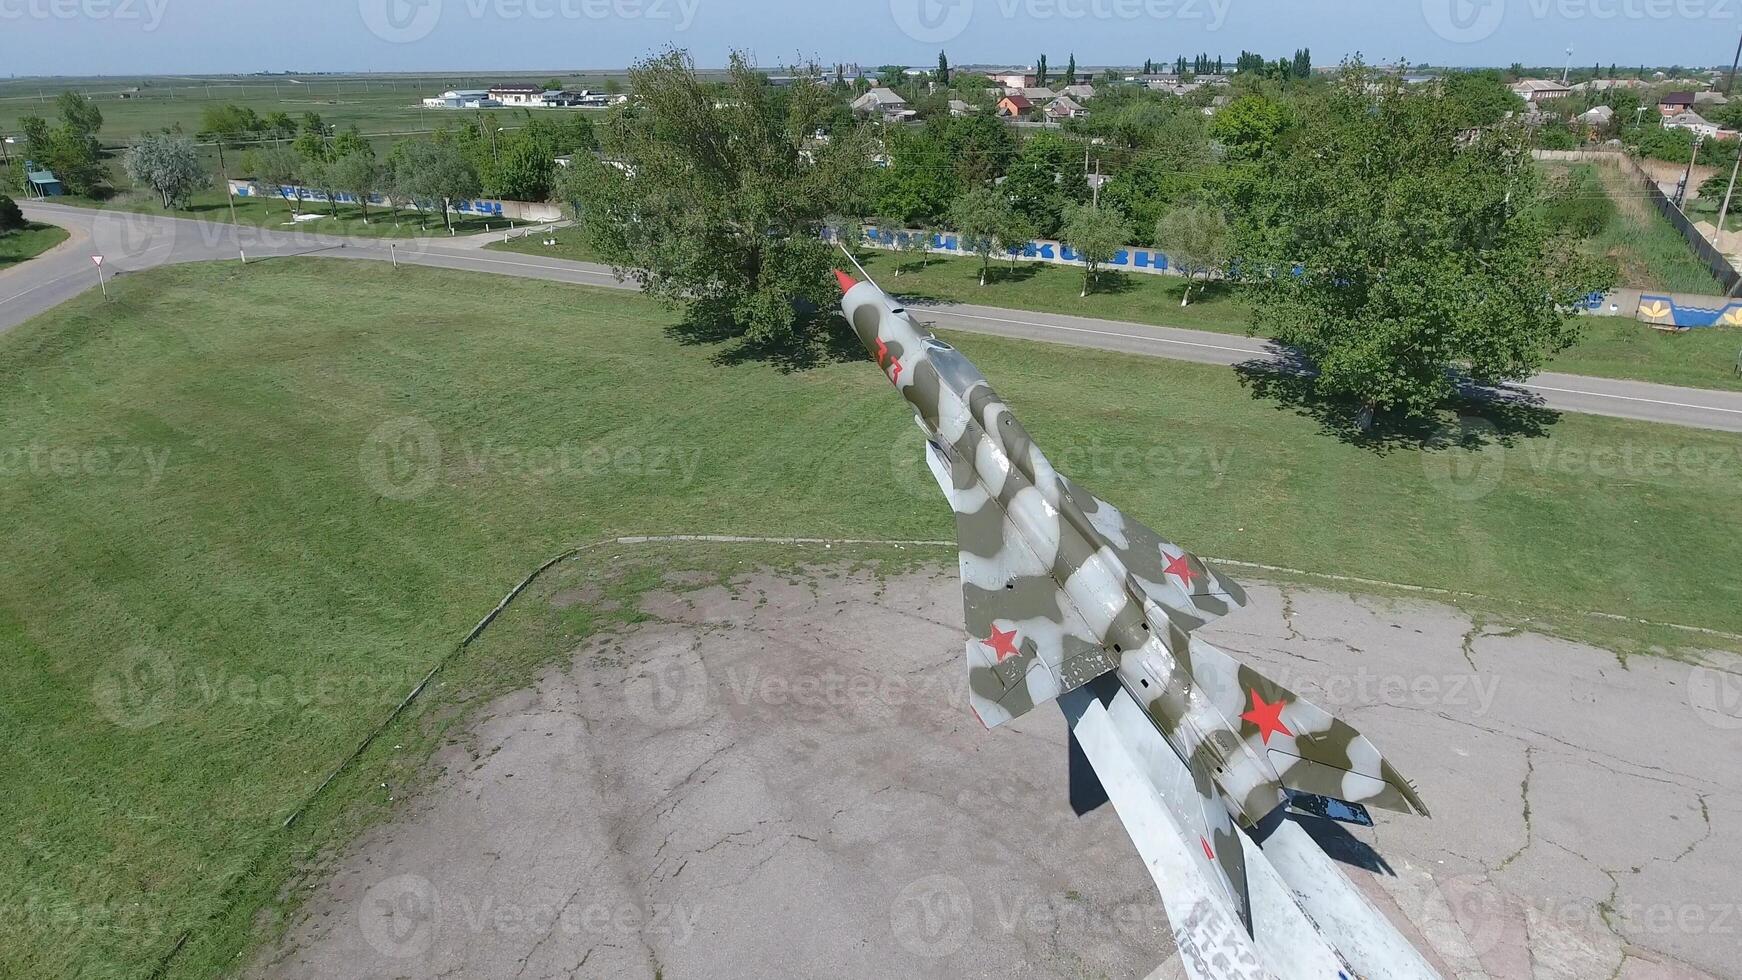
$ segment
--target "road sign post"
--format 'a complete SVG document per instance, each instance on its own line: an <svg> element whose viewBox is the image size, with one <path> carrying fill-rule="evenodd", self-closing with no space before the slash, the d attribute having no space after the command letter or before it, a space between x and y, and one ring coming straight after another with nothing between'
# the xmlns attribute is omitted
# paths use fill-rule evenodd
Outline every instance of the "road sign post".
<svg viewBox="0 0 1742 980"><path fill-rule="evenodd" d="M101 255L93 255L92 258L98 275L100 287L105 302L108 301L105 278L103 274L103 265L104 257Z"/></svg>

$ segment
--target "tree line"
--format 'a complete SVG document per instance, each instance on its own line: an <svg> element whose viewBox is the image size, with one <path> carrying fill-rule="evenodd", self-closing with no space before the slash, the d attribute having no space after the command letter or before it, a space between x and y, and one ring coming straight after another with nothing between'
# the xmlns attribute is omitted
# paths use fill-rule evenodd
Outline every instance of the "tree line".
<svg viewBox="0 0 1742 980"><path fill-rule="evenodd" d="M631 69L636 101L607 116L599 131L599 154L578 158L578 209L586 241L613 265L682 312L684 329L790 353L824 342L835 300L832 243L854 244L863 219L896 227L951 231L979 258L981 282L990 281L994 262L1036 236L1061 238L1083 259L1085 294L1114 250L1135 240L1157 243L1191 276L1230 281L1245 297L1257 328L1303 351L1320 369L1308 384L1369 420L1376 412L1420 413L1453 394L1452 367L1482 382L1524 378L1577 337L1576 304L1613 283L1613 270L1583 255L1570 235L1552 225L1524 126L1505 119L1493 78L1417 87L1356 62L1305 86L1255 74L1236 84L1234 99L1209 117L1190 100L1134 89L1101 94L1089 119L1022 137L989 118L934 116L918 127L860 122L840 113L841 99L819 72L798 71L792 86L776 87L740 54L722 85L702 81L686 53L672 50Z"/></svg>

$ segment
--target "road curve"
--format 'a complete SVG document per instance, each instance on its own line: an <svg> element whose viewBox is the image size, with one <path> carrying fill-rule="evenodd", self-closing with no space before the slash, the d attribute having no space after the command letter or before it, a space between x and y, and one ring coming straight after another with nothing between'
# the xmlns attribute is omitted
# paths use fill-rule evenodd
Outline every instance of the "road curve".
<svg viewBox="0 0 1742 980"><path fill-rule="evenodd" d="M98 284L91 254L104 254L104 274L121 276L166 264L300 255L387 261L612 288L635 289L634 284L619 282L607 267L589 263L481 249L483 238L365 239L305 233L294 228L270 229L30 202L21 204L29 219L65 226L73 237L55 249L0 274L0 333ZM913 305L917 315L941 328L1216 365L1288 362L1290 351L1264 339L1125 322L966 304ZM1523 382L1488 391L1491 397L1528 400L1550 409L1742 433L1742 393L1546 372Z"/></svg>

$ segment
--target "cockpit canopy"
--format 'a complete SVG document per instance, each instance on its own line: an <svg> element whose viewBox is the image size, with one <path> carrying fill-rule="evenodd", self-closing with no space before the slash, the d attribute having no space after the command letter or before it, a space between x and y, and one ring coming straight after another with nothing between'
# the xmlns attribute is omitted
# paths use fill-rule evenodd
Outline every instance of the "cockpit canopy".
<svg viewBox="0 0 1742 980"><path fill-rule="evenodd" d="M949 344L935 338L928 338L922 343L928 360L936 370L944 384L957 395L965 400L968 392L974 385L985 382L985 378L969 360Z"/></svg>

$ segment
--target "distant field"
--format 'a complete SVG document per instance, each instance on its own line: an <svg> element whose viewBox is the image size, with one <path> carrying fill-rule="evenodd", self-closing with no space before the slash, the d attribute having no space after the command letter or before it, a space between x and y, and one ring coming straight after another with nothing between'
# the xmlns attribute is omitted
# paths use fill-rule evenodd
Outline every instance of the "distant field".
<svg viewBox="0 0 1742 980"><path fill-rule="evenodd" d="M0 80L0 132L17 133L19 119L26 115L55 116L54 99L64 90L78 90L95 100L105 117L100 137L108 146L127 144L141 133L178 125L187 133L199 132L203 109L213 104L234 103L255 109L261 115L280 110L298 118L306 111L320 114L324 122L345 128L355 124L364 134L388 137L428 131L443 125L454 125L482 111L496 112L498 118L519 117L526 109L440 110L423 108L420 100L453 88L480 88L514 82L539 85L553 74L533 72L502 76L320 76L298 81L287 78L255 77L52 80ZM601 74L579 76L555 73L568 87L603 89L608 76Z"/></svg>
<svg viewBox="0 0 1742 980"><path fill-rule="evenodd" d="M52 225L33 223L23 229L8 233L0 234L0 271L39 255L66 240L69 234L63 229Z"/></svg>
<svg viewBox="0 0 1742 980"><path fill-rule="evenodd" d="M907 413L864 360L790 372L754 360L724 367L715 343L685 344L669 332L673 314L636 294L429 269L307 259L171 267L122 278L107 305L88 293L0 338L0 643L12 665L0 694L0 838L0 906L9 910L0 976L147 977L187 932L169 977L227 975L300 863L343 836L331 806L288 835L279 824L403 692L524 573L565 547L609 534L683 532L936 539L952 532ZM952 337L996 382L1061 468L1203 554L1480 593L1537 622L1579 608L1742 632L1742 536L1735 436L1573 415L1506 447L1375 453L1323 436L1314 421L1247 390L1224 369L970 335ZM358 778L342 783L345 802L381 811L403 786ZM444 678L431 697L458 697ZM398 757L393 736L375 757Z"/></svg>

